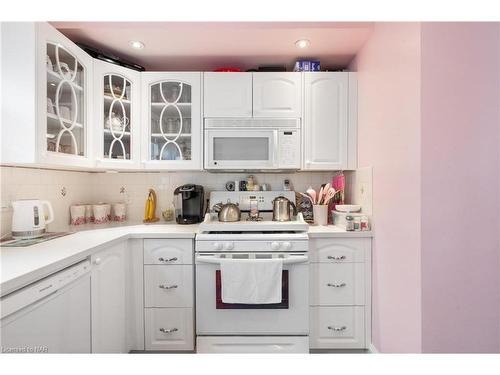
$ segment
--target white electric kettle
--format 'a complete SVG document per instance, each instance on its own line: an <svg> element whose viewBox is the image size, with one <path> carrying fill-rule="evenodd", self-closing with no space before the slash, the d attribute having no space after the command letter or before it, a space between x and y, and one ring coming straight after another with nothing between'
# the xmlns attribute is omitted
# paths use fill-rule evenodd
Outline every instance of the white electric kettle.
<svg viewBox="0 0 500 375"><path fill-rule="evenodd" d="M13 209L12 226L12 237L16 239L28 239L42 236L46 231L46 225L54 220L54 216L53 209L49 201L32 199L25 199L12 202ZM48 217L46 220L44 206L48 209Z"/></svg>

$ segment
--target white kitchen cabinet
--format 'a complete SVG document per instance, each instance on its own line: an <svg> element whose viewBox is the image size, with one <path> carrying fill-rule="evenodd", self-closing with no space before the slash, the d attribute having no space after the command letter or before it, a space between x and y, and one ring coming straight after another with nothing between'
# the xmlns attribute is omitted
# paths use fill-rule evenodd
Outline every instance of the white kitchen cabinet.
<svg viewBox="0 0 500 375"><path fill-rule="evenodd" d="M194 254L193 239L144 239L144 326L145 350L160 350L165 351L188 350L194 350L194 271L193 258Z"/></svg>
<svg viewBox="0 0 500 375"><path fill-rule="evenodd" d="M127 352L127 292L126 276L127 256L127 250L126 243L122 242L92 255L91 260L92 265L91 278L92 333L92 353L122 353Z"/></svg>
<svg viewBox="0 0 500 375"><path fill-rule="evenodd" d="M146 72L141 74L142 116L142 145L141 150L143 167L147 169L190 170L200 170L202 166L201 97L201 72Z"/></svg>
<svg viewBox="0 0 500 375"><path fill-rule="evenodd" d="M299 72L259 72L253 74L253 117L265 117L298 118L302 117L302 74Z"/></svg>
<svg viewBox="0 0 500 375"><path fill-rule="evenodd" d="M204 113L203 117L207 118L214 117L252 117L252 73L242 72L204 72Z"/></svg>
<svg viewBox="0 0 500 375"><path fill-rule="evenodd" d="M94 60L94 104L93 108L95 132L95 147L94 151L97 168L114 169L140 169L140 129L141 125L140 116L141 99L140 94L141 77L139 72L99 60Z"/></svg>
<svg viewBox="0 0 500 375"><path fill-rule="evenodd" d="M304 76L305 93L304 110L304 157L303 170L339 170L356 168L357 140L357 94L355 73L341 72L306 72Z"/></svg>
<svg viewBox="0 0 500 375"><path fill-rule="evenodd" d="M2 23L2 109L2 164L34 164L69 168L92 167L94 163L92 148L92 104L89 99L92 95L92 76L93 62L92 58L62 34L47 23Z"/></svg>
<svg viewBox="0 0 500 375"><path fill-rule="evenodd" d="M371 238L311 238L309 243L310 247L310 349L367 349L371 341Z"/></svg>

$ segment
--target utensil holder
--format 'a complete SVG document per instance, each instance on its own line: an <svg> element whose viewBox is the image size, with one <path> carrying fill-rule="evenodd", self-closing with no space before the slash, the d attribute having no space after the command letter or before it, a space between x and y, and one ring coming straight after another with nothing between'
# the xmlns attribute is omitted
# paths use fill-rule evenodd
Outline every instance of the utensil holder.
<svg viewBox="0 0 500 375"><path fill-rule="evenodd" d="M313 212L314 224L316 225L320 225L322 226L327 225L328 221L328 205L313 205Z"/></svg>

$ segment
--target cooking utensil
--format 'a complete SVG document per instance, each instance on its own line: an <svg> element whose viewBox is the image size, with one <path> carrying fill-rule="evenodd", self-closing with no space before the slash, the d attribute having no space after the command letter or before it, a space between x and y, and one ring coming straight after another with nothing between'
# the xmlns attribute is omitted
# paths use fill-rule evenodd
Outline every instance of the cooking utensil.
<svg viewBox="0 0 500 375"><path fill-rule="evenodd" d="M325 195L324 193L323 203L324 205L328 205L330 201L335 195L336 194L335 189L331 188L329 188Z"/></svg>
<svg viewBox="0 0 500 375"><path fill-rule="evenodd" d="M273 216L272 220L281 222L286 221L291 221L290 208L294 209L293 210L293 215L297 215L297 209L294 203L290 201L290 200L283 196L278 196L272 201L273 207Z"/></svg>
<svg viewBox="0 0 500 375"><path fill-rule="evenodd" d="M319 191L317 200L317 204L321 204L322 199L323 195L323 191L324 189L322 185Z"/></svg>

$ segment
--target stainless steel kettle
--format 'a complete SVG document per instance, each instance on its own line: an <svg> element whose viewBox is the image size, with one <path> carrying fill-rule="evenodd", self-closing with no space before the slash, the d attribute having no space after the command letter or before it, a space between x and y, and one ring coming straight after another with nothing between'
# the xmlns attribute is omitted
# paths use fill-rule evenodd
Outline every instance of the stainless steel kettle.
<svg viewBox="0 0 500 375"><path fill-rule="evenodd" d="M273 216L272 221L291 221L290 208L293 208L293 215L297 215L297 209L294 203L293 204L290 200L283 196L278 196L272 201L273 207Z"/></svg>
<svg viewBox="0 0 500 375"><path fill-rule="evenodd" d="M221 202L213 206L213 210L218 213L218 220L221 222L233 222L241 220L241 212L237 204L229 202L225 204Z"/></svg>

